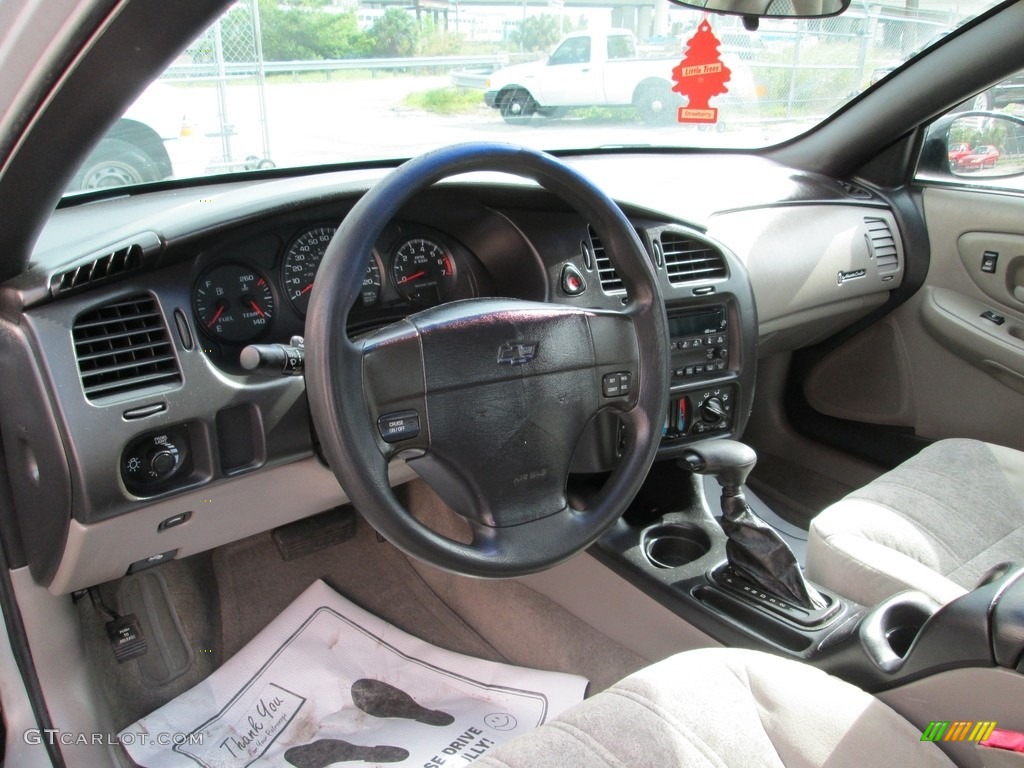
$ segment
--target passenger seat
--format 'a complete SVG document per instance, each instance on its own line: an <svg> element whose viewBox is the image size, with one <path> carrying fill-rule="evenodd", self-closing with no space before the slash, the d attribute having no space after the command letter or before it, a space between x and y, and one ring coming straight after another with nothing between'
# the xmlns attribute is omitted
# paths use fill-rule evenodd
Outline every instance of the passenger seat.
<svg viewBox="0 0 1024 768"><path fill-rule="evenodd" d="M909 460L821 512L810 524L806 573L812 581L864 605L872 605L902 590L917 589L944 604L972 589L992 567L1007 560L1020 564L1024 561L1024 452L969 439L946 439L934 443Z"/></svg>

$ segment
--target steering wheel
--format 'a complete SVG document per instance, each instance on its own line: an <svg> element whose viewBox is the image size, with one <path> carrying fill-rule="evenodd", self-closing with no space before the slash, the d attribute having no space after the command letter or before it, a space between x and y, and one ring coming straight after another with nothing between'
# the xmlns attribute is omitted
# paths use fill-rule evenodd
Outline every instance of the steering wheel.
<svg viewBox="0 0 1024 768"><path fill-rule="evenodd" d="M476 143L446 147L406 162L366 193L348 214L325 252L312 293L306 324L306 383L310 407L324 454L350 500L377 531L406 554L449 571L477 577L513 577L549 568L586 548L619 518L645 479L658 447L668 386L668 334L664 308L653 267L634 230L617 205L587 179L547 154L511 145ZM434 307L352 341L346 331L346 319L360 292L367 258L385 225L418 193L448 176L477 171L505 172L533 180L566 201L596 230L630 297L622 312L499 298L462 300ZM605 408L617 412L625 428L621 457L599 493L580 510L570 505L566 488L572 457L588 423ZM470 527L473 539L467 543L449 539L416 520L392 494L387 462L402 457Z"/></svg>

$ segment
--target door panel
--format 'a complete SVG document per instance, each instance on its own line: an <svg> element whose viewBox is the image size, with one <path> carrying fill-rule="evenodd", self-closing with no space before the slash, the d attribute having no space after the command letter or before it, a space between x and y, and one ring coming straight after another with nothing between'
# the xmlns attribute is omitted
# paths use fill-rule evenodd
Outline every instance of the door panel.
<svg viewBox="0 0 1024 768"><path fill-rule="evenodd" d="M1024 236L991 232L967 232L959 238L958 248L966 272L989 297L1002 304L1024 309Z"/></svg>
<svg viewBox="0 0 1024 768"><path fill-rule="evenodd" d="M911 428L916 435L931 439L958 436L985 440L1024 450L1024 304L1024 240L1024 197L997 191L929 185L920 195L931 248L931 263L924 286L896 311L825 356L813 367L803 384L808 403L823 414L854 421ZM991 272L991 256L983 260L985 253L998 254ZM991 311L1001 323L982 316Z"/></svg>

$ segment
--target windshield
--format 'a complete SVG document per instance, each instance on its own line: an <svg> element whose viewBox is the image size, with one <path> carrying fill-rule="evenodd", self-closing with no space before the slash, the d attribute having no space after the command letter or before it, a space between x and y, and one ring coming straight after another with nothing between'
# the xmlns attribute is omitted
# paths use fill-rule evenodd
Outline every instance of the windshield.
<svg viewBox="0 0 1024 768"><path fill-rule="evenodd" d="M664 0L625 0L612 4L557 0L420 0L412 6L353 0L241 0L186 49L110 130L76 174L68 192L238 171L407 158L440 145L476 140L508 141L547 150L633 146L758 148L782 142L811 128L922 49L991 5L987 0L954 4L941 0L883 5L855 2L842 16L813 20L762 20L758 32L745 31L739 17L709 15L673 6Z"/></svg>

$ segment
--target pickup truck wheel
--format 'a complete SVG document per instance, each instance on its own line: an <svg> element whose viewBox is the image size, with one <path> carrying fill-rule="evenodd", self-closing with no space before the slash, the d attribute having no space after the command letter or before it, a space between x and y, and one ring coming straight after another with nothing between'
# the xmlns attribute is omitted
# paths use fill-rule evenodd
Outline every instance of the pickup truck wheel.
<svg viewBox="0 0 1024 768"><path fill-rule="evenodd" d="M657 125L670 123L674 119L678 100L671 90L667 83L650 82L639 86L634 101L634 105L645 123Z"/></svg>
<svg viewBox="0 0 1024 768"><path fill-rule="evenodd" d="M155 162L144 152L131 143L118 139L104 139L93 151L76 174L70 188L85 190L120 187L154 181L160 178L159 170Z"/></svg>
<svg viewBox="0 0 1024 768"><path fill-rule="evenodd" d="M500 112L504 120L510 124L517 124L529 121L537 110L537 106L529 92L523 89L516 89L508 93L501 102Z"/></svg>

